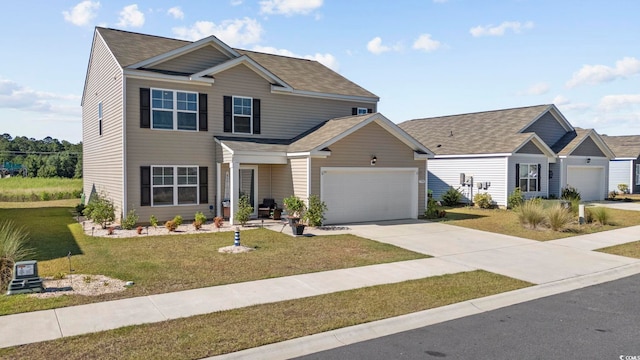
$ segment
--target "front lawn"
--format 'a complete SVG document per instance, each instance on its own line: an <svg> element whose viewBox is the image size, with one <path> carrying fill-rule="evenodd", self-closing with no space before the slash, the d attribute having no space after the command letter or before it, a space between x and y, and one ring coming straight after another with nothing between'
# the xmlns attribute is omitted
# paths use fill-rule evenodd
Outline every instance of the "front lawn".
<svg viewBox="0 0 640 360"><path fill-rule="evenodd" d="M605 248L599 249L597 251L610 254L623 256L640 259L640 241L633 242L609 247ZM640 238L640 233L637 237Z"/></svg>
<svg viewBox="0 0 640 360"><path fill-rule="evenodd" d="M358 289L299 299L249 307L151 324L124 328L4 349L0 349L0 358L53 359L57 358L72 359L198 359L232 352L345 327L438 307L526 287L532 285L526 282L483 271L473 271Z"/></svg>
<svg viewBox="0 0 640 360"><path fill-rule="evenodd" d="M631 226L640 225L640 212L636 211L630 211L607 208L612 218L612 224L603 226L597 224L573 225L564 231L553 231L547 228L530 229L521 225L515 212L510 210L498 209L481 209L473 207L444 207L447 213L445 218L430 220L443 222L447 224L465 227L540 241L545 241L598 232L611 230Z"/></svg>
<svg viewBox="0 0 640 360"><path fill-rule="evenodd" d="M252 252L240 254L220 254L217 249L234 244L234 232L208 232L200 234L172 236L149 236L143 235L131 238L111 238L87 236L71 216L72 207L46 207L42 208L0 208L0 218L9 219L28 229L31 238L30 245L35 249L41 277L64 273L68 274L70 265L74 270L71 274L82 274L103 275L127 281L134 281L136 285L123 292L92 297L72 296L44 299L35 299L26 295L0 296L0 315L161 293L305 273L416 259L427 256L389 245L349 235L318 236L297 238L265 229L241 231L241 241L243 245L255 248ZM71 252L71 265L66 255ZM83 281L79 277L74 281Z"/></svg>

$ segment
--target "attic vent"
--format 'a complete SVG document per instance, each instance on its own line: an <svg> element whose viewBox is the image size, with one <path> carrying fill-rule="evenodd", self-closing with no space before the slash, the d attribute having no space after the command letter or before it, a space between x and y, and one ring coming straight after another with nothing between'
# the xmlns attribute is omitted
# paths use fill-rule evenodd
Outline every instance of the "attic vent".
<svg viewBox="0 0 640 360"><path fill-rule="evenodd" d="M439 143L436 147L440 148L442 145L440 144Z"/></svg>

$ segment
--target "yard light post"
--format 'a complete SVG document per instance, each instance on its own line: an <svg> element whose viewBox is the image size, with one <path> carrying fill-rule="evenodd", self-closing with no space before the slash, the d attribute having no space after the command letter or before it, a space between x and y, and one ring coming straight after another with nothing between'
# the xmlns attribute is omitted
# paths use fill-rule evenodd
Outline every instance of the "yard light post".
<svg viewBox="0 0 640 360"><path fill-rule="evenodd" d="M234 242L234 246L240 246L240 232L239 227L236 227L235 232Z"/></svg>

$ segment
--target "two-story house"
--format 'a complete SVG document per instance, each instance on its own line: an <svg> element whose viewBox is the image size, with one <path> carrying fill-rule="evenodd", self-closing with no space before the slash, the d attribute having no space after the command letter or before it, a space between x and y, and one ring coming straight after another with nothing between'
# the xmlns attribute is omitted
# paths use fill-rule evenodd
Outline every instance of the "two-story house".
<svg viewBox="0 0 640 360"><path fill-rule="evenodd" d="M428 185L437 199L451 187L458 188L463 192L466 201L472 201L474 193L489 193L498 205L506 206L509 194L518 186L526 197L560 197L562 188L569 186L575 187L581 194L583 200L602 200L607 196L609 161L614 155L595 130L573 127L554 104L526 107L403 121L399 126L432 150L435 155L429 162L428 175Z"/></svg>
<svg viewBox="0 0 640 360"><path fill-rule="evenodd" d="M231 224L241 195L248 195L256 210L264 198L274 199L279 205L290 194L306 199L315 193L327 204L326 223L416 218L424 207L426 194L426 169L429 150L377 111L378 97L316 61L268 54L232 48L213 36L194 42L97 27L94 34L82 101L84 194L103 193L113 201L120 217L133 208L144 222L153 214L161 221L179 215L191 220L197 210L209 215L223 215L223 204L228 204Z"/></svg>

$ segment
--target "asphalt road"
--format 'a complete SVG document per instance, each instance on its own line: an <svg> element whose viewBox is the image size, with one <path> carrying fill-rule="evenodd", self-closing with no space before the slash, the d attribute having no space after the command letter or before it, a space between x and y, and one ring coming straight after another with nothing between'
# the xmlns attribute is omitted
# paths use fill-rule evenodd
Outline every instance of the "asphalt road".
<svg viewBox="0 0 640 360"><path fill-rule="evenodd" d="M305 356L298 359L366 359L370 360L411 359L558 359L640 360L640 274L611 282L544 298L468 317Z"/></svg>

